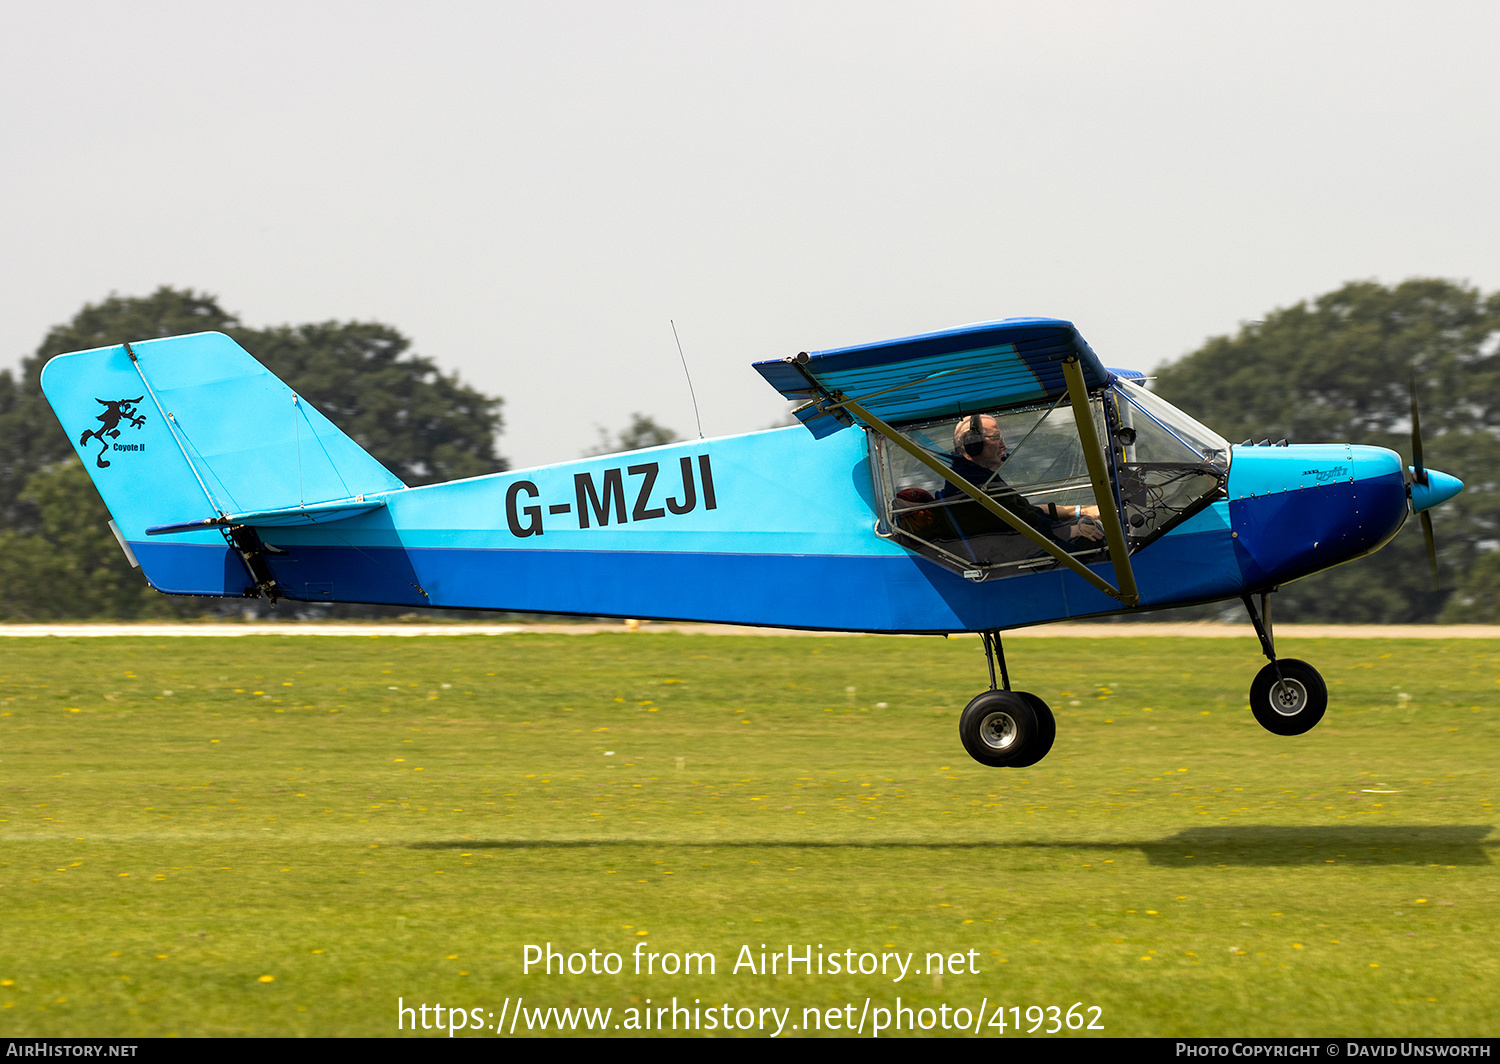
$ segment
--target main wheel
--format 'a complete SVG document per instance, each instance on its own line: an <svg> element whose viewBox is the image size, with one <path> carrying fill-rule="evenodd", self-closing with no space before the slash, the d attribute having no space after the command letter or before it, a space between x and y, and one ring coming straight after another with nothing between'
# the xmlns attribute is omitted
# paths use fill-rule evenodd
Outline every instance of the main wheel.
<svg viewBox="0 0 1500 1064"><path fill-rule="evenodd" d="M987 691L973 699L963 711L959 723L960 737L966 750L977 762L994 767L1023 767L1034 763L1046 754L1055 731L1055 724L1050 728L1045 726L1035 707L1035 697L1018 692ZM1050 724L1051 714L1048 710L1045 715Z"/></svg>
<svg viewBox="0 0 1500 1064"><path fill-rule="evenodd" d="M1321 720L1327 708L1327 688L1321 676L1312 666L1298 659L1280 659L1276 664L1269 664L1258 673L1250 688L1250 705L1256 719L1266 730L1279 735L1298 735L1307 732ZM1279 683L1277 671L1279 665L1281 679Z"/></svg>
<svg viewBox="0 0 1500 1064"><path fill-rule="evenodd" d="M1027 692L1013 692L1029 702L1037 717L1039 725L1039 733L1034 751L1025 761L1011 762L1010 767L1027 767L1040 761L1050 752L1056 737L1056 724L1054 715L1046 702L1034 694Z"/></svg>

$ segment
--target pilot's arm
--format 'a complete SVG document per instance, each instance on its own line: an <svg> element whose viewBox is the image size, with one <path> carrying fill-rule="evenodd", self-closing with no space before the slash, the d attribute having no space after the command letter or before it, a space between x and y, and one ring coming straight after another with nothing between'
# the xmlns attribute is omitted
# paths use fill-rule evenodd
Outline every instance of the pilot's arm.
<svg viewBox="0 0 1500 1064"><path fill-rule="evenodd" d="M1075 520L1085 516L1099 518L1099 510L1097 506L1047 504L1038 508L1046 512L1051 519L1055 521Z"/></svg>
<svg viewBox="0 0 1500 1064"><path fill-rule="evenodd" d="M997 501L1038 530L1058 541L1079 540L1098 541L1104 538L1102 526L1096 521L1097 507L1048 504L1036 505L1012 490L994 497ZM1036 515L1037 520L1029 520L1028 515Z"/></svg>

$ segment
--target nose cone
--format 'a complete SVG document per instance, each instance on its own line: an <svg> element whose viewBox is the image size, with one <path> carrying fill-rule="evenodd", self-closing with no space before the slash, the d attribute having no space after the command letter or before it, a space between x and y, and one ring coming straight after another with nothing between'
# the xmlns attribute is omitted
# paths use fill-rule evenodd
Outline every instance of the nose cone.
<svg viewBox="0 0 1500 1064"><path fill-rule="evenodd" d="M1458 494L1464 487L1463 483L1457 478L1433 469L1426 469L1427 483L1424 485L1413 480L1410 486L1410 495L1413 512L1421 513L1450 499Z"/></svg>

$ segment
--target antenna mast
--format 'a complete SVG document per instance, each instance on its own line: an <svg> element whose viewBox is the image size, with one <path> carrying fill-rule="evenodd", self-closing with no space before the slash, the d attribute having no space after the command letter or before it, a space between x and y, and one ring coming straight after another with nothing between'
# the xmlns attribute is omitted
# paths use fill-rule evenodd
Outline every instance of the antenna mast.
<svg viewBox="0 0 1500 1064"><path fill-rule="evenodd" d="M693 404L700 439L704 438L695 392L692 385L690 376L680 340L676 329L674 320L669 319L687 380Z"/></svg>

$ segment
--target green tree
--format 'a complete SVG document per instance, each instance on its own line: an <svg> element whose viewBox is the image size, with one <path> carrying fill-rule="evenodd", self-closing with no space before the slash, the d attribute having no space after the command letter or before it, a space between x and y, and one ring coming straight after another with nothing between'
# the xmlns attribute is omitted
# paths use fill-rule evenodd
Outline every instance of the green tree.
<svg viewBox="0 0 1500 1064"><path fill-rule="evenodd" d="M609 454L632 451L674 442L680 439L676 432L657 423L648 416L638 412L632 414L630 424L613 437L601 426L597 426L599 441L595 448L585 452L585 456Z"/></svg>
<svg viewBox="0 0 1500 1064"><path fill-rule="evenodd" d="M1245 324L1235 336L1210 339L1201 349L1159 370L1154 390L1232 441L1284 438L1293 443L1347 442L1388 447L1411 459L1410 379L1417 381L1426 464L1464 479L1465 492L1433 513L1445 586L1464 585L1475 562L1500 539L1500 352L1500 294L1485 295L1473 288L1444 280L1418 279L1392 286L1360 281ZM1279 620L1367 622L1430 621L1441 614L1446 596L1433 593L1420 524L1414 520L1381 552L1283 587L1275 605Z"/></svg>
<svg viewBox="0 0 1500 1064"><path fill-rule="evenodd" d="M112 296L53 329L15 374L0 370L0 375L0 521L0 582L9 601L0 614L11 619L99 616L129 617L203 612L203 601L157 596L129 566L107 526L108 515L38 386L42 367L54 354L150 338L211 330L228 333L409 485L499 471L507 467L495 450L501 403L438 371L432 360L409 353L410 341L390 327L372 323L326 323L250 330L209 296L164 287L147 298Z"/></svg>
<svg viewBox="0 0 1500 1064"><path fill-rule="evenodd" d="M1491 551L1482 555L1475 561L1446 606L1440 620L1449 623L1473 623L1500 624L1500 551Z"/></svg>
<svg viewBox="0 0 1500 1064"><path fill-rule="evenodd" d="M29 622L86 617L129 619L203 613L202 600L158 594L128 563L108 526L109 516L81 463L73 456L33 474L20 496L35 516L35 532L0 529L0 586L7 590L0 598L0 621Z"/></svg>
<svg viewBox="0 0 1500 1064"><path fill-rule="evenodd" d="M507 466L495 451L495 438L501 427L500 402L460 383L456 375L443 375L429 359L409 354L410 341L394 329L377 323L323 323L258 330L237 329L234 335L243 346L408 485L440 482L504 470Z"/></svg>

